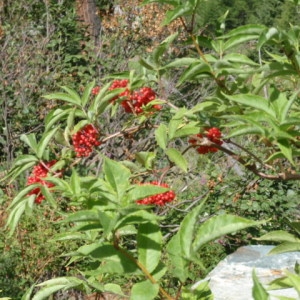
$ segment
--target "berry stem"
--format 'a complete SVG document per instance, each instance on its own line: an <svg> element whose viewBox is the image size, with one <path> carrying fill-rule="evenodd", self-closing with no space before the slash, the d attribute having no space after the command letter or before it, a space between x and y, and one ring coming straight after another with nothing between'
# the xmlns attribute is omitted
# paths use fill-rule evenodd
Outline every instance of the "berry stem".
<svg viewBox="0 0 300 300"><path fill-rule="evenodd" d="M253 153L249 151L249 150L242 146L236 143L229 139L230 140L226 140L226 142L231 144L239 148L253 158L263 166L266 168L271 169L274 171L274 168L271 166L267 164L266 164L259 158Z"/></svg>
<svg viewBox="0 0 300 300"><path fill-rule="evenodd" d="M139 131L141 129L149 128L150 127L149 124L140 124L142 125L135 126L125 129L121 131L119 131L110 135L103 139L102 140L103 143L113 138L120 136L122 136L135 133ZM158 125L151 125L151 128L158 128Z"/></svg>
<svg viewBox="0 0 300 300"><path fill-rule="evenodd" d="M235 160L244 166L245 168L253 173L258 176L265 179L277 181L286 180L284 181L291 180L300 180L300 175L299 173L287 172L282 172L275 174L267 174L258 170L256 165L255 164L255 163L250 164L250 162L244 159L239 155L228 149L220 145L210 142L211 144L212 145L230 156ZM268 168L269 166L265 164L263 164L263 168Z"/></svg>

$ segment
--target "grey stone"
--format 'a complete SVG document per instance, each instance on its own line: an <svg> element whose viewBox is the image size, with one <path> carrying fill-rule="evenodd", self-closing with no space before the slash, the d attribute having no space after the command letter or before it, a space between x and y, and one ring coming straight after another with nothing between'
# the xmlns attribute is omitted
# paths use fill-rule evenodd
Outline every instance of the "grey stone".
<svg viewBox="0 0 300 300"><path fill-rule="evenodd" d="M288 270L293 272L294 268L296 262L300 263L300 252L292 252L275 255L267 255L274 246L254 245L256 246L246 246L242 247L219 263L208 275L205 280L210 280L209 284L215 300L252 300L252 289L253 285L252 274L254 268L259 281L265 286L268 283L277 278L284 276L284 270ZM268 291L271 300L279 299L275 296L281 296L290 297L294 299L300 299L297 293L294 289L282 289L284 290Z"/></svg>

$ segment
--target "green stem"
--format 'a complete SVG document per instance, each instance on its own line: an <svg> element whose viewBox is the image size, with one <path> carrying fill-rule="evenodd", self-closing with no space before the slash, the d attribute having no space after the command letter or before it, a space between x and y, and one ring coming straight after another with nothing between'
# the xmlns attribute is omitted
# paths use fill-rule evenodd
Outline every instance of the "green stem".
<svg viewBox="0 0 300 300"><path fill-rule="evenodd" d="M154 284L158 284L158 283L155 279L148 271L144 265L142 264L137 260L129 253L124 249L119 246L118 241L115 237L114 244L115 249L119 251L123 254L129 259L137 265L139 269L143 272L147 279L151 281L150 282ZM169 300L174 300L160 285L159 287L159 291L162 296Z"/></svg>
<svg viewBox="0 0 300 300"><path fill-rule="evenodd" d="M199 55L205 63L211 67L211 65L206 58L197 41L195 36L192 32L192 31L188 29L182 17L180 17L180 20L183 26L186 31L190 36L197 51ZM210 73L217 84L226 94L231 94L231 93L227 88L223 80L218 79L213 71L210 72Z"/></svg>

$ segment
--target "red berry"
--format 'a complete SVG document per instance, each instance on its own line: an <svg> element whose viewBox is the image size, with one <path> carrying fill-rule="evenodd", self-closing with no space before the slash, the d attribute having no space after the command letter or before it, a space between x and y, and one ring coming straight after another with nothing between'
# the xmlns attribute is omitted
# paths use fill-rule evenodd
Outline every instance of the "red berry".
<svg viewBox="0 0 300 300"><path fill-rule="evenodd" d="M110 87L109 90L113 90L117 88L126 88L125 90L111 100L111 102L115 102L118 99L122 98L121 104L124 109L126 113L131 113L140 114L144 112L142 107L145 106L156 98L155 92L149 87L143 87L138 90L134 91L130 91L128 87L129 80L115 80ZM153 108L156 110L160 110L162 106L158 105L154 105Z"/></svg>
<svg viewBox="0 0 300 300"><path fill-rule="evenodd" d="M50 188L54 186L52 183L44 181L42 178L47 177L50 168L58 161L54 160L53 160L49 162L45 162L41 163L33 168L33 170L31 174L27 179L27 185L30 185L36 183L40 183ZM36 195L35 202L39 205L45 197L44 196L41 191L41 189L37 187L29 192L28 196L32 195Z"/></svg>
<svg viewBox="0 0 300 300"><path fill-rule="evenodd" d="M101 87L97 86L93 88L91 93L94 95L98 95L99 91L100 93L100 88Z"/></svg>
<svg viewBox="0 0 300 300"><path fill-rule="evenodd" d="M89 124L84 127L79 130L79 131L72 135L72 139L74 147L76 154L77 157L85 157L90 155L92 151L93 146L98 146L102 143L98 140L99 138L99 133L97 129L91 124Z"/></svg>
<svg viewBox="0 0 300 300"><path fill-rule="evenodd" d="M147 205L154 205L163 206L167 203L172 201L175 199L176 195L174 191L171 190L164 193L159 194L147 197L143 199L137 201L138 204ZM167 188L169 188L169 186L165 183L160 183L156 181L153 181L145 184L148 184L155 185Z"/></svg>
<svg viewBox="0 0 300 300"><path fill-rule="evenodd" d="M201 139L204 137L205 137L209 140L215 144L220 145L222 145L223 141L221 140L221 136L222 136L221 132L218 128L214 127L207 129L205 134L204 136L201 134L200 133L195 136L197 137L189 139L189 143L196 146L197 144L201 143ZM196 149L199 154L205 154L213 152L217 152L219 150L217 147L205 145L202 145L196 148Z"/></svg>

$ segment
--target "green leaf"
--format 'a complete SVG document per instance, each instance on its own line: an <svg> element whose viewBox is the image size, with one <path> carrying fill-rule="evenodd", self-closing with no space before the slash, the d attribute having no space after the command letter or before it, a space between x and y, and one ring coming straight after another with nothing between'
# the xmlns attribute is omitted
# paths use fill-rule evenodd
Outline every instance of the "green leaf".
<svg viewBox="0 0 300 300"><path fill-rule="evenodd" d="M14 198L13 202L10 206L12 208L10 212L9 216L7 220L6 226L9 230L9 236L12 236L18 224L20 219L24 212L27 206L28 207L32 207L35 199L35 195L30 195L32 196L25 197L29 191L38 186L39 185L31 185L33 186L29 186L23 190ZM13 203L13 207L12 206Z"/></svg>
<svg viewBox="0 0 300 300"><path fill-rule="evenodd" d="M163 22L162 21L162 26L168 25L169 24L176 19L192 12L193 7L191 5L189 1L185 1L182 5L176 5L175 9L167 11L166 16Z"/></svg>
<svg viewBox="0 0 300 300"><path fill-rule="evenodd" d="M223 58L223 60L231 62L236 63L247 65L257 66L258 64L249 58L245 55L237 53L232 53L225 55Z"/></svg>
<svg viewBox="0 0 300 300"><path fill-rule="evenodd" d="M147 280L148 281L145 281L134 284L131 290L131 293L130 300L150 300L155 299L158 294L159 290L159 286L158 284L154 284Z"/></svg>
<svg viewBox="0 0 300 300"><path fill-rule="evenodd" d="M216 102L212 101L204 101L202 102L197 104L189 110L187 110L189 111L185 114L190 117L191 114L194 115L198 112L209 110L210 111L215 110L215 109L218 104Z"/></svg>
<svg viewBox="0 0 300 300"><path fill-rule="evenodd" d="M38 158L33 155L29 155L25 154L26 155L19 155L16 159L14 163L14 167L16 167L21 166L30 162L34 162L34 163L38 162Z"/></svg>
<svg viewBox="0 0 300 300"><path fill-rule="evenodd" d="M181 282L185 282L190 275L189 265L189 261L185 258L183 257L182 244L180 240L180 236L179 234L175 234L168 243L166 249L168 254L169 262L170 265L169 268L174 277L178 278Z"/></svg>
<svg viewBox="0 0 300 300"><path fill-rule="evenodd" d="M99 211L98 213L101 224L103 227L103 237L105 238L110 235L116 226L116 225L118 221L119 215L117 212L113 211L106 211L108 212Z"/></svg>
<svg viewBox="0 0 300 300"><path fill-rule="evenodd" d="M44 133L39 143L38 142L37 151L37 157L41 159L42 159L43 156L46 148L48 145L48 144L58 129L57 127L55 128L54 128L48 132Z"/></svg>
<svg viewBox="0 0 300 300"><path fill-rule="evenodd" d="M197 58L185 57L181 58L179 58L174 60L170 63L164 66L164 68L178 68L182 67L189 66L196 63L201 63L202 61Z"/></svg>
<svg viewBox="0 0 300 300"><path fill-rule="evenodd" d="M92 89L93 89L95 85L95 81L90 82L86 87L85 87L81 101L82 108L83 106L84 108L87 104L90 98Z"/></svg>
<svg viewBox="0 0 300 300"><path fill-rule="evenodd" d="M132 187L128 193L128 196L131 202L142 199L146 197L162 193L166 192L170 189L163 187L161 187L159 186L146 183L145 184L137 185L132 185Z"/></svg>
<svg viewBox="0 0 300 300"><path fill-rule="evenodd" d="M152 55L154 62L154 63L158 65L162 56L169 48L172 42L177 38L178 34L179 33L174 33L169 36L164 40L160 43L160 45L155 48Z"/></svg>
<svg viewBox="0 0 300 300"><path fill-rule="evenodd" d="M280 123L284 122L287 112L283 113L284 108L287 104L289 102L287 98L285 93L279 91L277 88L271 87L269 90L269 98L273 106L274 110L276 113L277 119L278 119Z"/></svg>
<svg viewBox="0 0 300 300"><path fill-rule="evenodd" d="M155 135L156 141L160 148L162 148L164 151L166 148L166 146L168 141L167 128L165 124L161 123L157 129L155 131Z"/></svg>
<svg viewBox="0 0 300 300"><path fill-rule="evenodd" d="M74 127L72 131L72 135L73 134L77 132L86 125L90 123L88 120L84 119L84 120L79 121Z"/></svg>
<svg viewBox="0 0 300 300"><path fill-rule="evenodd" d="M23 134L21 135L20 140L24 142L36 153L37 153L37 142L36 137L34 133L32 133L27 135Z"/></svg>
<svg viewBox="0 0 300 300"><path fill-rule="evenodd" d="M151 222L147 222L149 223L140 224L138 230L137 240L138 256L138 261L146 268L149 273L152 273L158 265L160 261L161 256L161 252L162 236L159 226L155 223Z"/></svg>
<svg viewBox="0 0 300 300"><path fill-rule="evenodd" d="M300 251L300 243L299 241L297 242L284 242L281 244L272 249L269 253L269 255L273 255L282 253L291 252L295 252Z"/></svg>
<svg viewBox="0 0 300 300"><path fill-rule="evenodd" d="M124 273L129 274L141 275L139 270L129 259L128 261L128 257L121 254L119 254L106 259L104 259L104 265L99 269L98 270L101 274L105 274L106 277L108 273L109 274L117 274L124 277Z"/></svg>
<svg viewBox="0 0 300 300"><path fill-rule="evenodd" d="M279 33L277 28L276 30L276 28L275 27L267 28L262 32L259 37L257 45L257 49L261 49L261 48L264 44L270 40Z"/></svg>
<svg viewBox="0 0 300 300"><path fill-rule="evenodd" d="M234 127L234 129L231 129L229 134L225 136L227 137L225 138L230 138L240 136L244 136L250 134L256 134L265 136L264 128L258 124L257 125L259 126L252 126L248 124L242 125L238 124L240 125Z"/></svg>
<svg viewBox="0 0 300 300"><path fill-rule="evenodd" d="M166 273L168 270L168 269L164 263L160 260L156 268L152 273L153 274L151 274L156 281L160 280Z"/></svg>
<svg viewBox="0 0 300 300"><path fill-rule="evenodd" d="M125 296L124 293L123 293L121 288L120 285L112 283L109 283L104 285L104 291L107 292L122 296L126 297Z"/></svg>
<svg viewBox="0 0 300 300"><path fill-rule="evenodd" d="M237 28L232 30L228 33L227 34L220 37L219 39L229 39L224 43L223 47L223 51L225 51L233 47L251 40L257 39L266 27L262 25L254 24L247 24L249 25L240 26Z"/></svg>
<svg viewBox="0 0 300 300"><path fill-rule="evenodd" d="M189 122L189 123L184 125L180 128L178 128L174 134L174 136L175 138L184 137L199 133L200 129L199 128L199 123L197 122Z"/></svg>
<svg viewBox="0 0 300 300"><path fill-rule="evenodd" d="M70 88L66 86L59 86L67 93L80 104L81 104L81 98L79 94L73 89Z"/></svg>
<svg viewBox="0 0 300 300"><path fill-rule="evenodd" d="M281 153L283 152L275 152L264 160L265 163L272 162L277 159L285 159L285 156Z"/></svg>
<svg viewBox="0 0 300 300"><path fill-rule="evenodd" d="M77 109L75 108L71 108L69 111L69 113L67 117L66 127L64 133L65 137L68 137L68 133L71 132L71 131L74 127L75 120ZM84 118L87 116L82 116L82 118Z"/></svg>
<svg viewBox="0 0 300 300"><path fill-rule="evenodd" d="M175 133L179 127L180 127L183 122L183 117L184 119L185 113L188 111L184 108L180 108L182 109L179 109L169 122L168 131L168 135L170 140L174 138Z"/></svg>
<svg viewBox="0 0 300 300"><path fill-rule="evenodd" d="M52 177L47 178L47 180L55 185L54 189L57 191L61 192L63 195L67 195L67 197L70 197L72 195L72 191L68 182L65 180L64 179L52 176Z"/></svg>
<svg viewBox="0 0 300 300"><path fill-rule="evenodd" d="M151 170L153 167L153 160L155 159L156 155L154 152L150 152L142 151L143 152L138 152L135 156L138 162L142 165L148 170Z"/></svg>
<svg viewBox="0 0 300 300"><path fill-rule="evenodd" d="M74 195L80 195L81 191L81 187L80 178L77 172L73 167L72 172L70 179L70 187Z"/></svg>
<svg viewBox="0 0 300 300"><path fill-rule="evenodd" d="M227 234L234 233L240 230L250 227L257 226L266 222L267 221L254 221L232 215L225 214L221 215L215 216L209 219L202 224L197 231L193 245L193 251L195 252L199 251L199 248L211 241L213 241Z"/></svg>
<svg viewBox="0 0 300 300"><path fill-rule="evenodd" d="M52 193L47 186L43 185L39 188L41 188L41 191L48 203L55 209L57 208L57 203L54 198ZM47 177L45 180L47 181Z"/></svg>
<svg viewBox="0 0 300 300"><path fill-rule="evenodd" d="M65 232L57 234L56 233L55 237L50 240L51 241L57 242L58 241L78 240L86 240L87 238L86 234L78 232Z"/></svg>
<svg viewBox="0 0 300 300"><path fill-rule="evenodd" d="M253 35L258 36L265 30L266 26L257 24L249 24L247 25L240 26L237 28L232 30L226 34L220 37L220 39L230 38L233 37L243 35L247 36L248 35Z"/></svg>
<svg viewBox="0 0 300 300"><path fill-rule="evenodd" d="M130 273L137 272L138 268L134 261L128 258L125 250L121 251L117 249L112 245L107 243L98 242L89 245L85 245L81 247L77 250L78 255L84 257L88 256L93 259L97 260L104 263L99 269L100 273L119 274Z"/></svg>
<svg viewBox="0 0 300 300"><path fill-rule="evenodd" d="M293 286L292 283L288 277L284 276L284 277L277 278L269 283L268 284L268 290L272 290L283 289L291 288Z"/></svg>
<svg viewBox="0 0 300 300"><path fill-rule="evenodd" d="M60 278L56 278L49 280L37 285L43 287L33 296L32 300L43 300L50 296L54 293L62 289L66 290L69 289L73 288L77 288L80 286L86 286L85 281L82 280L76 277L58 277Z"/></svg>
<svg viewBox="0 0 300 300"><path fill-rule="evenodd" d="M87 222L100 222L100 218L98 212L93 210L81 210L79 211L66 216L67 217L61 221L62 223Z"/></svg>
<svg viewBox="0 0 300 300"><path fill-rule="evenodd" d="M64 132L62 129L58 128L58 129L54 136L54 141L62 146L66 146L67 147L63 149L66 151L69 151L70 154L71 149L66 150L68 149L66 148L70 148L70 144L68 136L66 133L66 132L68 129L66 128Z"/></svg>
<svg viewBox="0 0 300 300"><path fill-rule="evenodd" d="M293 132L288 130L286 127L287 126L278 126L273 120L269 119L269 124L272 126L271 137L277 140L277 142L283 142L287 143L288 146L289 144L289 140L296 141L295 135L296 137L298 133L293 134Z"/></svg>
<svg viewBox="0 0 300 300"><path fill-rule="evenodd" d="M111 83L110 82L101 87L101 88L99 92L92 102L90 103L89 110L95 113L100 113L104 111L105 107L107 107L109 99L107 101L103 101L103 99L105 96L108 90L111 85Z"/></svg>
<svg viewBox="0 0 300 300"><path fill-rule="evenodd" d="M207 64L203 62L198 62L200 63L193 64L188 67L186 71L184 71L179 80L177 85L179 86L180 85L185 82L190 80L194 80L197 75L202 74L206 74L210 76L211 76L212 72L210 66Z"/></svg>
<svg viewBox="0 0 300 300"><path fill-rule="evenodd" d="M153 63L148 60L150 59L146 60L144 58L140 58L139 60L139 64L143 66L145 68L149 70L155 70L156 68L156 66L152 64Z"/></svg>
<svg viewBox="0 0 300 300"><path fill-rule="evenodd" d="M12 209L15 206L20 202L24 201L25 198L27 198L27 194L32 190L38 187L40 187L40 184L33 184L29 185L24 188L15 196L13 200L8 207L8 209Z"/></svg>
<svg viewBox="0 0 300 300"><path fill-rule="evenodd" d="M218 41L211 38L207 36L201 35L199 37L199 34L196 38L197 43L200 47L214 50L214 51L219 53L218 49L215 47L217 43L218 44L223 44L223 41Z"/></svg>
<svg viewBox="0 0 300 300"><path fill-rule="evenodd" d="M35 284L34 284L29 288L27 289L25 293L22 297L21 300L31 300L32 298L32 293L35 287Z"/></svg>
<svg viewBox="0 0 300 300"><path fill-rule="evenodd" d="M277 141L277 144L281 151L284 156L288 159L291 164L295 166L295 163L293 157L293 153L292 148L290 144L287 140L283 139Z"/></svg>
<svg viewBox="0 0 300 300"><path fill-rule="evenodd" d="M299 242L300 244L300 239L296 238L295 236L291 234L286 231L280 230L276 230L278 231L273 231L266 234L258 238L255 239L258 240L265 241L282 242Z"/></svg>
<svg viewBox="0 0 300 300"><path fill-rule="evenodd" d="M70 114L73 109L74 108L63 109L59 108L51 112L46 116L45 121L45 131L49 131L54 124L64 119Z"/></svg>
<svg viewBox="0 0 300 300"><path fill-rule="evenodd" d="M288 277L292 284L292 285L298 293L298 296L300 296L300 276L296 274L294 274L286 270L285 273L287 277Z"/></svg>
<svg viewBox="0 0 300 300"><path fill-rule="evenodd" d="M205 280L201 280L200 283L198 283L194 285L191 287L184 287L182 291L182 300L200 300L198 299L205 300L213 300L214 298L209 286L209 281L204 279Z"/></svg>
<svg viewBox="0 0 300 300"><path fill-rule="evenodd" d="M188 164L185 158L184 157L177 149L173 148L170 148L166 150L166 153L170 161L172 162L186 173L187 173L187 170Z"/></svg>
<svg viewBox="0 0 300 300"><path fill-rule="evenodd" d="M263 286L259 281L256 275L255 270L253 270L252 275L253 282L254 284L252 290L252 295L254 300L269 300L269 295Z"/></svg>
<svg viewBox="0 0 300 300"><path fill-rule="evenodd" d="M294 270L296 274L300 276L300 265L297 261L295 264Z"/></svg>
<svg viewBox="0 0 300 300"><path fill-rule="evenodd" d="M266 76L266 79L270 79L275 77L290 76L295 75L297 74L295 70L290 64L286 63L281 63L273 62L266 65L265 64L264 69L269 75Z"/></svg>
<svg viewBox="0 0 300 300"><path fill-rule="evenodd" d="M115 230L119 229L126 226L133 224L139 224L146 223L150 222L150 223L154 222L155 223L158 217L156 215L145 210L140 210L131 213L127 213L127 214L119 218L117 223L115 227Z"/></svg>
<svg viewBox="0 0 300 300"><path fill-rule="evenodd" d="M110 159L106 158L105 158L103 170L104 170L105 177L106 181L107 181L116 193L119 200L122 198L125 192L129 186L129 178L131 174L129 170L123 165L122 164Z"/></svg>
<svg viewBox="0 0 300 300"><path fill-rule="evenodd" d="M296 221L292 222L288 221L288 225L300 236L300 221Z"/></svg>
<svg viewBox="0 0 300 300"><path fill-rule="evenodd" d="M257 39L258 36L256 34L252 35L248 34L249 35L242 34L240 35L236 35L230 38L224 43L223 48L224 51L228 51L231 48L237 46L241 44L243 44L251 40L253 40Z"/></svg>
<svg viewBox="0 0 300 300"><path fill-rule="evenodd" d="M10 183L18 176L28 169L32 167L36 164L36 161L32 161L31 163L30 161L28 162L23 164L19 166L14 167L2 178L1 178L0 182L5 180L10 179L9 182Z"/></svg>
<svg viewBox="0 0 300 300"><path fill-rule="evenodd" d="M81 107L81 100L78 94L77 95L76 97L73 96L69 94L60 92L61 93L55 93L47 95L44 96L44 98L52 100L58 100L65 101L65 102L73 104L77 106Z"/></svg>
<svg viewBox="0 0 300 300"><path fill-rule="evenodd" d="M276 114L273 108L271 103L266 99L262 97L257 95L247 94L239 94L237 95L224 95L227 99L231 100L231 101L239 103L249 107L254 108L262 112L264 112L275 119L276 119Z"/></svg>
<svg viewBox="0 0 300 300"><path fill-rule="evenodd" d="M195 236L195 232L196 226L198 222L199 215L205 203L209 196L209 194L201 201L202 202L186 215L180 225L180 228L177 234L178 236L179 234L180 246L181 252L184 257L189 259L191 258L192 244Z"/></svg>

